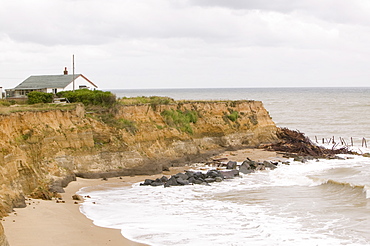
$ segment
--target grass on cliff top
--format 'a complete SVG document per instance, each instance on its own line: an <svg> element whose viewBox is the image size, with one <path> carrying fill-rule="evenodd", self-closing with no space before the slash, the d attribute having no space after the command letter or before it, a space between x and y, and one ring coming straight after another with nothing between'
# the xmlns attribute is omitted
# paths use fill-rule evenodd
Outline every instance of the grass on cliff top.
<svg viewBox="0 0 370 246"><path fill-rule="evenodd" d="M45 104L35 104L31 105L23 104L17 104L8 106L4 106L0 105L0 114L4 115L8 115L15 112L35 112L40 111L61 110L71 110L75 109L77 104L73 103L69 104L51 104L47 103Z"/></svg>
<svg viewBox="0 0 370 246"><path fill-rule="evenodd" d="M154 96L148 97L142 96L140 97L127 97L119 98L117 101L122 105L131 105L150 104L155 104L159 105L162 104L166 104L175 103L175 100L171 98L167 97Z"/></svg>
<svg viewBox="0 0 370 246"><path fill-rule="evenodd" d="M254 101L252 100L173 100L175 99L169 97L153 96L148 97L144 96L139 96L141 97L125 97L117 99L117 102L122 105L140 105L144 104L157 105L180 104L191 103L229 103L231 107L232 106L236 106L238 103L249 102Z"/></svg>

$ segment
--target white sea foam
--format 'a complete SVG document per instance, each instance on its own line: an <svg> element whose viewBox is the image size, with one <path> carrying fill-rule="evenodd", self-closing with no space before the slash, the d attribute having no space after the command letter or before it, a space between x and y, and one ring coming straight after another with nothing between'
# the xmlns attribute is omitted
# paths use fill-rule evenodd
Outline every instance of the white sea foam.
<svg viewBox="0 0 370 246"><path fill-rule="evenodd" d="M336 210L328 210L327 204L321 203L322 197L311 197L318 191L310 191L309 187L314 188L319 186L322 182L314 179L310 176L319 176L337 168L344 168L357 166L362 174L370 164L368 158L358 157L352 159L344 160L337 160L303 163L293 162L289 165L282 165L275 170L258 172L239 178L205 186L198 185L166 188L158 187L142 186L135 184L131 187L124 187L86 193L82 189L79 194L92 196L81 207L82 212L99 226L121 229L124 236L130 239L152 245L308 245L365 245L369 243L368 239L360 236L353 238L354 233L348 234L350 229L346 228L354 219L342 214Z"/></svg>

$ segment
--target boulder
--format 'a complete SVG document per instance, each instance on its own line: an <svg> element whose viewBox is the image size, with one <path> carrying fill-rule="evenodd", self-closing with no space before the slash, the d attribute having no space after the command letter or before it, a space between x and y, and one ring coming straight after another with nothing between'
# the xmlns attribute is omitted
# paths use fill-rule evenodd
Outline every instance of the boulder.
<svg viewBox="0 0 370 246"><path fill-rule="evenodd" d="M177 186L179 185L175 177L176 176L174 176L170 177L170 179L165 183L165 187L173 186Z"/></svg>
<svg viewBox="0 0 370 246"><path fill-rule="evenodd" d="M223 180L224 179L220 177L216 177L215 180L215 182L222 182Z"/></svg>
<svg viewBox="0 0 370 246"><path fill-rule="evenodd" d="M188 179L194 177L194 173L196 172L190 171L186 171L185 173L188 177Z"/></svg>
<svg viewBox="0 0 370 246"><path fill-rule="evenodd" d="M206 178L204 181L207 183L211 183L216 181L215 178Z"/></svg>
<svg viewBox="0 0 370 246"><path fill-rule="evenodd" d="M162 176L160 179L162 183L163 182L164 183L168 181L168 178L166 176Z"/></svg>
<svg viewBox="0 0 370 246"><path fill-rule="evenodd" d="M151 185L152 181L153 182L155 181L150 179L145 179L144 183L142 184L145 185Z"/></svg>
<svg viewBox="0 0 370 246"><path fill-rule="evenodd" d="M244 174L248 174L253 172L253 170L248 163L244 162L243 162L241 166L239 168L239 172L243 173Z"/></svg>
<svg viewBox="0 0 370 246"><path fill-rule="evenodd" d="M155 182L153 182L149 185L154 186L162 186L163 184L163 182L153 181Z"/></svg>
<svg viewBox="0 0 370 246"><path fill-rule="evenodd" d="M203 173L199 171L197 173L196 171L193 175L194 178L197 179L202 179L206 178L206 175Z"/></svg>
<svg viewBox="0 0 370 246"><path fill-rule="evenodd" d="M174 174L175 178L180 178L184 180L187 180L189 178L186 174L182 173L179 173L175 175Z"/></svg>
<svg viewBox="0 0 370 246"><path fill-rule="evenodd" d="M201 184L205 182L203 179L194 179L196 180L192 183L197 184Z"/></svg>
<svg viewBox="0 0 370 246"><path fill-rule="evenodd" d="M255 170L257 171L264 170L265 170L265 167L263 163L259 163L256 168Z"/></svg>
<svg viewBox="0 0 370 246"><path fill-rule="evenodd" d="M218 177L222 177L222 173L221 175L220 171L216 170L210 170L206 173L206 177L214 178Z"/></svg>
<svg viewBox="0 0 370 246"><path fill-rule="evenodd" d="M226 166L226 169L236 169L237 165L237 162L233 161L229 161Z"/></svg>
<svg viewBox="0 0 370 246"><path fill-rule="evenodd" d="M274 163L266 161L263 162L263 163L265 167L271 169L272 170L276 168L277 168L277 164L279 163Z"/></svg>
<svg viewBox="0 0 370 246"><path fill-rule="evenodd" d="M183 185L189 185L190 184L188 180L184 180L181 178L177 178L176 180L178 184Z"/></svg>
<svg viewBox="0 0 370 246"><path fill-rule="evenodd" d="M231 179L235 177L239 176L239 171L235 169L231 170L220 171L222 174L225 180L226 179Z"/></svg>
<svg viewBox="0 0 370 246"><path fill-rule="evenodd" d="M188 179L189 183L194 184L196 180L194 177L191 177Z"/></svg>

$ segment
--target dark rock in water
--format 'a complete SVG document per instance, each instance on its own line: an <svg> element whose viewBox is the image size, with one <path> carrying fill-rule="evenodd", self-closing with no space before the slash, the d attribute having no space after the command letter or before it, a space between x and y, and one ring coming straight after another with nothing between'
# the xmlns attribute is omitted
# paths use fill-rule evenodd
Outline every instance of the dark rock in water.
<svg viewBox="0 0 370 246"><path fill-rule="evenodd" d="M189 185L190 184L188 180L184 180L181 178L177 178L176 180L178 184L183 185Z"/></svg>
<svg viewBox="0 0 370 246"><path fill-rule="evenodd" d="M206 177L214 178L218 177L222 177L222 173L221 175L220 171L216 170L210 170L206 173Z"/></svg>
<svg viewBox="0 0 370 246"><path fill-rule="evenodd" d="M295 156L293 160L297 162L299 162L306 163L307 161L307 159L305 157L301 156Z"/></svg>
<svg viewBox="0 0 370 246"><path fill-rule="evenodd" d="M276 163L267 162L269 161L264 161L263 163L265 167L271 169L272 170L276 168L277 168L277 164L279 163L274 164Z"/></svg>
<svg viewBox="0 0 370 246"><path fill-rule="evenodd" d="M261 170L265 170L265 167L263 163L259 163L256 168L255 170L257 171Z"/></svg>
<svg viewBox="0 0 370 246"><path fill-rule="evenodd" d="M174 186L175 186L179 185L177 181L176 180L175 176L173 176L165 183L165 187Z"/></svg>
<svg viewBox="0 0 370 246"><path fill-rule="evenodd" d="M196 180L194 177L191 177L188 179L189 183L194 184Z"/></svg>
<svg viewBox="0 0 370 246"><path fill-rule="evenodd" d="M187 180L189 178L186 174L182 173L179 173L175 175L174 174L175 178L180 178L184 180Z"/></svg>
<svg viewBox="0 0 370 246"><path fill-rule="evenodd" d="M237 162L233 161L229 161L227 164L226 169L236 169L237 166Z"/></svg>
<svg viewBox="0 0 370 246"><path fill-rule="evenodd" d="M237 171L237 163L230 160L227 164L227 169L222 171L214 169L209 170L205 173L198 171L185 171L185 173L178 173L169 177L163 176L154 180L149 179L145 179L144 183L139 184L144 185L159 186L164 185L164 187L179 186L194 184L209 185L209 183L217 182L221 182L225 179L231 179L238 176L240 172L244 174L248 174L253 172L256 170L265 170L265 168L274 169L277 167L278 163L274 163L266 161L262 163L258 163L247 158L242 164Z"/></svg>
<svg viewBox="0 0 370 246"><path fill-rule="evenodd" d="M221 172L225 180L226 179L231 179L235 177L239 176L239 171L235 169L231 170L220 171L220 174Z"/></svg>
<svg viewBox="0 0 370 246"><path fill-rule="evenodd" d="M205 182L203 179L194 179L196 180L192 183L197 184L201 184Z"/></svg>
<svg viewBox="0 0 370 246"><path fill-rule="evenodd" d="M207 178L204 180L206 183L210 183L215 182L215 178Z"/></svg>
<svg viewBox="0 0 370 246"><path fill-rule="evenodd" d="M245 168L251 169L250 163L251 162L247 160L245 161L241 164L239 168L242 166L247 167Z"/></svg>
<svg viewBox="0 0 370 246"><path fill-rule="evenodd" d="M164 183L168 181L169 180L166 176L162 176L160 179L160 181Z"/></svg>
<svg viewBox="0 0 370 246"><path fill-rule="evenodd" d="M253 172L253 170L248 163L243 162L241 166L239 168L239 172L243 173L244 174L248 174Z"/></svg>
<svg viewBox="0 0 370 246"><path fill-rule="evenodd" d="M197 173L196 171L193 175L194 178L197 179L202 179L206 178L206 175L203 173L199 171Z"/></svg>
<svg viewBox="0 0 370 246"><path fill-rule="evenodd" d="M152 181L153 182L155 181L150 179L145 179L144 183L142 184L145 185L151 185Z"/></svg>
<svg viewBox="0 0 370 246"><path fill-rule="evenodd" d="M194 173L196 172L190 171L186 171L185 173L188 177L188 179L194 177Z"/></svg>
<svg viewBox="0 0 370 246"><path fill-rule="evenodd" d="M216 177L215 180L215 182L222 182L223 180L224 179L220 177Z"/></svg>
<svg viewBox="0 0 370 246"><path fill-rule="evenodd" d="M159 182L155 181L150 184L152 186L162 186L163 184L163 182Z"/></svg>
<svg viewBox="0 0 370 246"><path fill-rule="evenodd" d="M218 176L218 172L217 174L216 170L209 170L208 172L207 170L206 177L212 177L213 178Z"/></svg>

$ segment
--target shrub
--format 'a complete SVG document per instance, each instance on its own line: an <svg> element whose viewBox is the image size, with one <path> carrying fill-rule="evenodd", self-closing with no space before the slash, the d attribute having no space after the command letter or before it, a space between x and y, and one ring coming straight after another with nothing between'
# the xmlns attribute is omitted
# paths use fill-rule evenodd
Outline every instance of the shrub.
<svg viewBox="0 0 370 246"><path fill-rule="evenodd" d="M135 122L125 119L119 119L117 123L117 128L122 129L124 129L130 133L134 135L138 130L135 124Z"/></svg>
<svg viewBox="0 0 370 246"><path fill-rule="evenodd" d="M233 111L231 114L227 115L228 119L233 122L237 121L237 120L239 117L239 113L237 111Z"/></svg>
<svg viewBox="0 0 370 246"><path fill-rule="evenodd" d="M12 104L10 102L4 99L0 99L0 106L9 106Z"/></svg>
<svg viewBox="0 0 370 246"><path fill-rule="evenodd" d="M192 128L190 124L191 123L196 123L198 119L198 113L195 111L190 111L188 110L183 112L180 110L176 110L170 109L172 110L164 110L161 114L161 115L164 119L167 125L174 127L175 127L181 131L186 132L192 134L193 132Z"/></svg>
<svg viewBox="0 0 370 246"><path fill-rule="evenodd" d="M106 92L98 90L93 90L93 91L86 89L78 89L80 90L70 91L64 91L57 93L58 98L59 97L64 97L68 99L70 103L78 102L82 103L87 106L92 105L97 105L106 107L111 106L116 103L116 96L110 92Z"/></svg>
<svg viewBox="0 0 370 246"><path fill-rule="evenodd" d="M116 119L114 115L115 114L109 113L102 113L104 114L100 114L100 120L106 124L117 129L124 129L134 135L138 130L138 128L136 126L135 122L125 119Z"/></svg>
<svg viewBox="0 0 370 246"><path fill-rule="evenodd" d="M40 92L36 91L33 91L27 94L28 99L27 102L28 104L45 103L51 103L53 100L53 94L51 93Z"/></svg>
<svg viewBox="0 0 370 246"><path fill-rule="evenodd" d="M250 121L253 125L257 125L258 123L257 115L254 114L248 117Z"/></svg>

